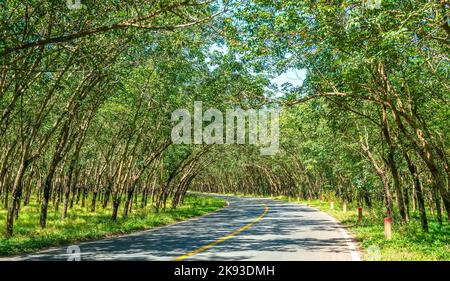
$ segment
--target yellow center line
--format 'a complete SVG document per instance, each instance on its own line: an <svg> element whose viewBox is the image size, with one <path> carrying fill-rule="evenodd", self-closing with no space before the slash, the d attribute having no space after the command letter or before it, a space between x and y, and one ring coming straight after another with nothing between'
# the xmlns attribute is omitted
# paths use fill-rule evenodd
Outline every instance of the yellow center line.
<svg viewBox="0 0 450 281"><path fill-rule="evenodd" d="M185 259L196 254L204 251L218 244L227 240L243 231L251 226L260 220L265 216L269 209L266 205L263 213L258 217L251 222L242 227L230 234L220 238L215 241L196 250L187 253L183 255L176 258L175 260L180 261Z"/></svg>

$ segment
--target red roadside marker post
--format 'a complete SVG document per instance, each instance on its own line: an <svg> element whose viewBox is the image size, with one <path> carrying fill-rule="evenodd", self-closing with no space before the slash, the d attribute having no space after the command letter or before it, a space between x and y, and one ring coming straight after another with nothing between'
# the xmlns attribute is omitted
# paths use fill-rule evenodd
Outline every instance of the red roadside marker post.
<svg viewBox="0 0 450 281"><path fill-rule="evenodd" d="M384 227L385 229L384 234L386 239L391 239L392 235L392 229L391 225L392 219L390 217L386 217L385 219L384 217Z"/></svg>
<svg viewBox="0 0 450 281"><path fill-rule="evenodd" d="M362 207L359 207L358 210L358 221L361 222L362 220L363 213L362 212Z"/></svg>

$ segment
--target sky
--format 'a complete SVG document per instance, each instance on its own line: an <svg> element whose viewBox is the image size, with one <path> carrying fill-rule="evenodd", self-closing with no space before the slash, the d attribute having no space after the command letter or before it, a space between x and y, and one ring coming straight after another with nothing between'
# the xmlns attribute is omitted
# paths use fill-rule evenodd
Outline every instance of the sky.
<svg viewBox="0 0 450 281"><path fill-rule="evenodd" d="M277 85L279 90L283 89L283 84L288 83L292 84L293 87L296 87L301 86L306 75L306 70L304 69L295 69L292 68L288 69L283 73L278 76L271 79L270 82L273 84ZM214 44L210 47L209 51L211 52L218 51L225 53L229 50L226 46L219 46L215 44ZM282 95L280 91L279 93L276 93L277 96ZM211 69L215 68L211 65Z"/></svg>
<svg viewBox="0 0 450 281"><path fill-rule="evenodd" d="M287 71L276 77L271 80L271 82L275 84L276 84L280 89L284 83L290 83L295 87L301 86L305 78L306 72L304 69L288 69Z"/></svg>

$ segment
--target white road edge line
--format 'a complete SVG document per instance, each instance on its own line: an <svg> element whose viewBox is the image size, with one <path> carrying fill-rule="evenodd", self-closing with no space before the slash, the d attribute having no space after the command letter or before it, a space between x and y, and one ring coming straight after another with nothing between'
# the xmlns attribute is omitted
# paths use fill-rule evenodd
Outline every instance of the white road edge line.
<svg viewBox="0 0 450 281"><path fill-rule="evenodd" d="M347 246L349 249L352 260L353 261L362 261L362 260L356 246L351 237L347 232L342 226L339 221L327 213L317 208L312 207L305 204L300 204L289 202L285 202L283 203L294 204L298 206L302 206L321 212L327 216L328 216L330 220L334 222L336 226L339 230L343 237L346 241ZM275 201L279 201L271 198L255 198L249 197L249 199L269 199ZM216 195L214 194L208 194L211 195ZM244 198L246 197L241 197Z"/></svg>
<svg viewBox="0 0 450 281"><path fill-rule="evenodd" d="M348 234L346 230L341 226L340 222L330 215L322 211L320 212L322 212L330 218L336 225L339 229L339 230L346 241L348 247L350 251L350 254L352 258L352 261L361 261L361 259L356 247L352 240L352 239Z"/></svg>

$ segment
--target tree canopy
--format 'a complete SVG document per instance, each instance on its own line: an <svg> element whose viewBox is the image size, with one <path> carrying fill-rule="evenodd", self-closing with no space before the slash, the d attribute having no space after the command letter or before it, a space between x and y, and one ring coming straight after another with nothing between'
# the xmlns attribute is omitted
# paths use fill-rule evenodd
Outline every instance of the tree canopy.
<svg viewBox="0 0 450 281"><path fill-rule="evenodd" d="M82 200L92 212L109 204L113 206L112 219L129 214L133 207L133 199L141 198L140 209L150 205L156 209L177 208L188 190L226 193L233 192L267 195L282 195L312 199L327 196L381 210L405 225L411 218L411 212L418 209L423 230L428 231L426 209L430 208L440 222L450 217L449 119L450 115L449 54L450 31L448 15L450 7L446 1L406 1L384 0L379 8L369 9L362 1L350 0L328 1L199 1L195 0L165 1L82 1L82 9L68 9L65 1L1 1L0 72L0 194L8 211L5 233L10 238L21 208L35 198L41 206L40 227L45 228L49 208L62 208L61 217L62 222L75 201ZM204 108L280 109L280 152L272 156L260 155L256 145L176 145L171 143L171 113L178 108L192 109L195 101L202 101ZM304 70L306 74L300 86L287 83L278 88L270 80L290 69Z"/></svg>

